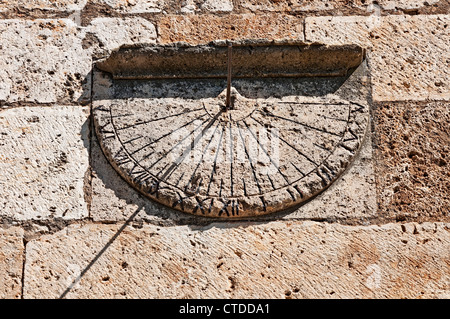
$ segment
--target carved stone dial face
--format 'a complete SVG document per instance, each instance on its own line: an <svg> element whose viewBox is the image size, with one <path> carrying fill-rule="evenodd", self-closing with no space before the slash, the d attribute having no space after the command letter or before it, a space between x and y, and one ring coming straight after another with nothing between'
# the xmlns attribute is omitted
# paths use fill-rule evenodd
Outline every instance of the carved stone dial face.
<svg viewBox="0 0 450 319"><path fill-rule="evenodd" d="M306 201L328 187L345 170L358 150L364 136L368 121L368 107L365 102L350 102L337 95L315 96L294 95L247 97L236 89L232 88L232 103L229 109L225 108L225 91L215 89L216 94L195 98L174 94L168 86L165 93L148 97L136 95L118 99L98 99L94 104L94 116L96 132L103 150L114 167L131 185L150 198L178 210L204 216L237 218L261 215L283 210Z"/></svg>

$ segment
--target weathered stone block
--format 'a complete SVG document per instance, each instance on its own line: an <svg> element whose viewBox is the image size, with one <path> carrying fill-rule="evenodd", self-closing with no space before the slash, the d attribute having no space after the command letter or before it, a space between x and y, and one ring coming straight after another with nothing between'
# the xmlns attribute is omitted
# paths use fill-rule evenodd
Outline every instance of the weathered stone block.
<svg viewBox="0 0 450 319"><path fill-rule="evenodd" d="M158 0L95 0L91 2L94 4L105 4L109 6L116 11L122 13L154 13L161 12L166 4L166 0L162 1Z"/></svg>
<svg viewBox="0 0 450 319"><path fill-rule="evenodd" d="M392 11L417 9L430 6L441 1L435 0L425 2L418 0L404 0L400 1L382 0L377 1L375 5L373 1L356 0L358 1L338 1L316 0L310 0L306 1L302 0L240 0L239 4L240 6L253 12L261 11L280 12L330 12L351 15L360 14L365 11L368 12L372 12L376 10L385 10Z"/></svg>
<svg viewBox="0 0 450 319"><path fill-rule="evenodd" d="M301 0L249 0L251 1L244 0L240 0L239 5L243 8L250 10L253 12L263 11L276 12L314 12L349 9L361 9L367 6L361 1L337 1L315 0L309 0L305 1Z"/></svg>
<svg viewBox="0 0 450 319"><path fill-rule="evenodd" d="M183 0L181 4L181 13L194 13L203 11L204 12L229 12L233 10L233 1L229 0L222 1L218 0L205 0L201 1L187 0Z"/></svg>
<svg viewBox="0 0 450 319"><path fill-rule="evenodd" d="M382 9L387 10L397 10L401 9L406 11L416 9L428 7L440 2L442 1L440 0L434 0L423 2L425 1L417 0L402 0L398 1L386 0L385 0L378 1L379 4Z"/></svg>
<svg viewBox="0 0 450 319"><path fill-rule="evenodd" d="M357 43L369 48L369 55L373 86L373 98L377 101L443 99L450 99L450 85L448 80L450 73L447 51L442 49L450 42L450 34L447 27L450 20L449 15L434 15L424 16L394 16L380 17L376 16L364 17L322 17L306 18L305 32L307 41L320 42L331 44Z"/></svg>
<svg viewBox="0 0 450 319"><path fill-rule="evenodd" d="M371 47L371 39L368 33L382 23L382 18L379 16L355 16L341 17L327 16L325 17L309 17L305 19L305 33L306 41L325 43L331 45L341 45L353 43L366 47Z"/></svg>
<svg viewBox="0 0 450 319"><path fill-rule="evenodd" d="M100 41L95 49L101 49L105 54L110 53L110 51L118 48L123 45L130 45L136 43L155 43L157 35L155 26L150 21L137 17L135 18L97 18L91 21L90 25L85 28L87 32L95 35L96 38Z"/></svg>
<svg viewBox="0 0 450 319"><path fill-rule="evenodd" d="M382 25L372 31L371 35L373 46L373 53L371 59L373 85L373 95L375 100L386 100L390 101L401 100L450 99L450 62L448 58L448 51L444 49L450 42L450 33L448 27L450 20L450 15L437 15L435 16L393 16L385 18Z"/></svg>
<svg viewBox="0 0 450 319"><path fill-rule="evenodd" d="M286 39L303 40L303 19L292 16L276 14L260 15L246 14L240 15L234 14L221 16L205 14L203 15L172 15L164 16L158 23L159 39L161 43L166 43L182 41L193 44L204 43L220 39L229 39L233 40L242 39L265 39L282 40Z"/></svg>
<svg viewBox="0 0 450 319"><path fill-rule="evenodd" d="M50 11L61 11L65 12L78 11L82 10L86 4L88 0L61 0L57 1L51 0L10 0L6 1L0 1L0 12L17 8L20 8L32 10L34 9Z"/></svg>
<svg viewBox="0 0 450 319"><path fill-rule="evenodd" d="M68 19L58 20L6 20L0 21L0 41L1 45L0 60L0 84L0 99L7 103L20 102L52 103L61 102L87 102L89 98L90 78L88 74L91 68L91 60L90 53L82 48L83 34L73 21Z"/></svg>
<svg viewBox="0 0 450 319"><path fill-rule="evenodd" d="M377 167L376 171L378 194L378 205L381 213L388 218L400 220L450 220L450 195L449 191L450 183L450 127L450 102L422 102L418 103L410 102L390 103L386 102L378 105L375 112L376 142L377 146L376 159Z"/></svg>
<svg viewBox="0 0 450 319"><path fill-rule="evenodd" d="M169 0L90 0L87 5L83 14L86 18L90 19L106 15L104 14L115 16L141 14L176 14L180 13L184 14L211 13L216 13L231 12L233 9L233 1L229 0L220 1L218 0Z"/></svg>
<svg viewBox="0 0 450 319"><path fill-rule="evenodd" d="M448 298L450 290L449 252L450 236L450 224L436 223L355 227L313 222L273 222L269 223L215 223L205 227L191 226L161 227L146 225L141 228L125 227L118 225L73 225L63 231L29 242L27 248L24 289L24 298L53 298L57 297L78 298Z"/></svg>
<svg viewBox="0 0 450 319"><path fill-rule="evenodd" d="M0 299L17 299L21 297L22 281L22 273L24 258L23 229L17 227L10 227L12 228L0 229Z"/></svg>
<svg viewBox="0 0 450 319"><path fill-rule="evenodd" d="M87 112L86 108L71 106L56 106L54 107L21 107L4 110L0 112L0 190L0 216L6 218L17 220L42 219L57 217L68 219L76 219L88 216L87 205L84 197L89 165L88 152L89 148Z"/></svg>

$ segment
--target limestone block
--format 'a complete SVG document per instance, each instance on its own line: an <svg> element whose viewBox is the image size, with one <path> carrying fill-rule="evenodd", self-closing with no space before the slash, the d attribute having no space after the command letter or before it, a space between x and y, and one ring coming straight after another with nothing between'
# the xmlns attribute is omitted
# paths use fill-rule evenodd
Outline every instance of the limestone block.
<svg viewBox="0 0 450 319"><path fill-rule="evenodd" d="M240 0L239 5L253 12L260 11L280 12L281 11L306 12L327 12L331 11L349 14L357 14L365 11L370 12L376 10L390 10L388 11L403 10L418 9L424 7L428 7L440 1L438 0L434 0L425 2L418 0L404 0L400 1L384 0L378 0L374 6L373 1L356 0L358 1L338 1L316 0L261 0Z"/></svg>
<svg viewBox="0 0 450 319"><path fill-rule="evenodd" d="M88 155L89 145L88 137L89 133L86 108L71 106L56 106L54 107L19 107L0 111L0 178L0 216L16 220L43 219L57 217L68 219L76 219L88 216L87 205L84 198L85 178L89 177L88 173L89 163Z"/></svg>
<svg viewBox="0 0 450 319"><path fill-rule="evenodd" d="M161 12L166 4L166 0L162 1L158 0L94 0L93 3L106 4L116 11L122 13L154 13Z"/></svg>
<svg viewBox="0 0 450 319"><path fill-rule="evenodd" d="M65 12L78 11L82 10L86 4L88 0L60 0L56 1L52 0L10 0L6 1L0 1L0 12L17 8L20 8L32 10L35 9L53 11L61 11Z"/></svg>
<svg viewBox="0 0 450 319"><path fill-rule="evenodd" d="M260 39L283 40L288 39L303 40L303 26L302 19L292 16L276 14L262 15L247 14L239 15L234 14L223 16L205 14L203 15L168 15L161 18L158 25L159 39L161 43L167 43L181 41L187 42L192 44L205 43L215 40L222 39L228 39L232 40L243 39Z"/></svg>
<svg viewBox="0 0 450 319"><path fill-rule="evenodd" d="M257 11L273 11L277 12L282 11L289 11L293 12L298 11L326 11L338 9L353 8L361 8L365 7L362 1L353 1L349 3L340 1L312 0L306 0L308 1L300 0L249 0L251 1L244 0L240 0L239 3L242 7L250 10L254 12Z"/></svg>
<svg viewBox="0 0 450 319"><path fill-rule="evenodd" d="M24 257L23 230L18 227L13 227L4 229L0 228L0 299L17 299L21 297L22 279L22 272Z"/></svg>
<svg viewBox="0 0 450 319"><path fill-rule="evenodd" d="M450 64L447 47L450 42L450 31L448 27L450 20L450 15L438 15L434 16L408 16L388 17L380 27L373 30L373 54L371 62L373 71L372 76L374 83L373 91L374 99L387 101L402 100L450 99Z"/></svg>
<svg viewBox="0 0 450 319"><path fill-rule="evenodd" d="M450 33L447 26L450 20L449 15L419 15L417 16L394 16L380 17L376 16L362 17L318 17L306 18L305 32L307 41L335 44L356 43L368 47L373 87L373 98L377 101L444 99L450 99L450 84L448 80L450 73L449 62L445 48L450 41Z"/></svg>
<svg viewBox="0 0 450 319"><path fill-rule="evenodd" d="M86 27L86 31L95 35L100 42L101 49L106 52L119 48L122 45L130 45L134 43L154 43L157 36L155 25L147 20L138 17L136 18L97 18L91 21L90 25Z"/></svg>
<svg viewBox="0 0 450 319"><path fill-rule="evenodd" d="M206 0L200 1L188 0L183 0L181 4L181 13L195 13L200 11L213 12L229 12L233 10L233 2L230 0L223 1L215 0Z"/></svg>
<svg viewBox="0 0 450 319"><path fill-rule="evenodd" d="M91 68L91 58L89 53L82 48L83 33L71 19L61 19L59 20L0 20L0 41L1 45L0 58L0 99L8 103L17 102L53 103L60 102L80 102L85 103L89 98L90 78L88 74Z"/></svg>
<svg viewBox="0 0 450 319"><path fill-rule="evenodd" d="M382 23L382 18L374 15L369 17L365 16L331 17L333 16L313 17L309 17L305 19L305 33L306 41L325 43L331 45L340 45L352 43L367 47L371 47L371 40L369 34L369 32Z"/></svg>
<svg viewBox="0 0 450 319"><path fill-rule="evenodd" d="M176 1L176 2L164 0L165 1L155 0L93 0L89 2L91 6L97 6L106 5L112 9L115 12L123 14L149 13L174 12L188 13L211 12L229 12L233 10L233 2L230 0L221 1L217 0L199 0L201 1L188 0Z"/></svg>
<svg viewBox="0 0 450 319"><path fill-rule="evenodd" d="M440 2L440 0L434 0L423 2L425 1L417 0L402 0L398 1L386 0L381 0L380 2L379 0L379 5L385 10L393 10L404 9L402 10L418 9L424 7L431 6L435 4Z"/></svg>
<svg viewBox="0 0 450 319"><path fill-rule="evenodd" d="M422 102L418 103L410 102L385 102L378 105L375 112L377 135L377 168L376 173L380 212L390 218L400 220L450 220L450 195L449 191L450 179L449 159L450 155L450 102Z"/></svg>
<svg viewBox="0 0 450 319"><path fill-rule="evenodd" d="M450 236L450 225L442 223L408 224L388 224L381 226L349 226L311 222L277 222L266 223L215 223L204 227L192 226L159 227L149 224L137 229L131 226L90 224L85 226L73 225L64 230L28 243L25 268L24 298L53 298L57 297L76 298L448 298L450 290L449 252Z"/></svg>

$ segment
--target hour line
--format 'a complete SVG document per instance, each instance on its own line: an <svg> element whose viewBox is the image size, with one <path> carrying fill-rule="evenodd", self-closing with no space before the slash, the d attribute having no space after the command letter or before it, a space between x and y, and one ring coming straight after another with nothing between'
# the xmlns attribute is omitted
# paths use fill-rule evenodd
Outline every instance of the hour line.
<svg viewBox="0 0 450 319"><path fill-rule="evenodd" d="M264 115L267 115L276 118L291 122L298 124L310 129L315 130L332 135L340 137L342 136L336 133L332 132L331 132L315 127L309 125L301 122L296 121L292 119L287 118L276 115L269 112L263 112L259 110L258 111Z"/></svg>
<svg viewBox="0 0 450 319"><path fill-rule="evenodd" d="M316 166L320 166L312 160L302 152L290 144L286 141L280 136L278 135L277 137L283 141L286 144L290 147L292 148L305 158ZM263 126L261 122L256 119L252 116L250 117L261 125Z"/></svg>
<svg viewBox="0 0 450 319"><path fill-rule="evenodd" d="M197 111L202 110L202 108L198 108L198 109L191 110L186 112L183 112L159 118L146 121L137 123L119 128L116 129L117 131L135 127L141 125L146 124L157 121L162 120L169 118L178 116Z"/></svg>
<svg viewBox="0 0 450 319"><path fill-rule="evenodd" d="M320 105L320 106L324 105L331 106L331 105L338 106L343 105L350 106L349 104L345 103L327 103L327 104L315 102L300 103L296 102L290 102L286 101L284 102L282 101L277 103L282 104L292 104L296 105L300 104L307 105ZM344 119L326 116L327 115L317 114L318 116L329 119L340 121L348 122L348 119Z"/></svg>
<svg viewBox="0 0 450 319"><path fill-rule="evenodd" d="M212 171L211 173L209 182L207 190L207 195L209 195L210 188L213 177L215 173L216 169L217 158L220 151L220 148L222 141L224 131L224 127L222 127L222 129L218 145L216 149L216 154L214 160Z"/></svg>
<svg viewBox="0 0 450 319"><path fill-rule="evenodd" d="M130 155L133 155L146 148L158 142L162 139L185 127L192 123L196 120L198 120L207 115L205 114L197 118L195 118L189 122L174 130L168 133L167 133L155 140L130 153Z"/></svg>
<svg viewBox="0 0 450 319"><path fill-rule="evenodd" d="M248 153L247 149L245 145L245 141L242 135L242 134L241 130L239 126L237 126L238 128L239 133L243 144L244 150L248 159L249 159L250 167L251 165L253 175L256 183L259 190L260 194L262 194L262 190L258 180L256 174L252 161Z"/></svg>
<svg viewBox="0 0 450 319"><path fill-rule="evenodd" d="M182 142L189 137L194 134L195 130L196 131L204 125L208 120L207 118L205 121L204 121L187 135L161 157L155 162L148 167L148 169L150 169L160 161L163 159L171 152ZM192 146L190 149L189 147L189 152L183 152L183 155L178 158L176 162L177 163L181 163L184 158L192 151ZM215 120L216 119L212 119L210 123L207 127L213 124ZM201 137L201 133L199 136ZM196 138L197 139L198 135Z"/></svg>
<svg viewBox="0 0 450 319"><path fill-rule="evenodd" d="M276 164L266 150L260 143L256 136L255 136L253 132L245 121L243 121L243 122L247 128L247 129L251 134L255 140L267 156L271 162L276 168L278 172L285 180L288 184L290 183L286 176L284 175Z"/></svg>
<svg viewBox="0 0 450 319"><path fill-rule="evenodd" d="M287 145L296 151L305 158L316 166L318 167L319 166L316 162L312 160L302 152L295 147L289 143L284 139L280 136L277 137Z"/></svg>
<svg viewBox="0 0 450 319"><path fill-rule="evenodd" d="M217 124L209 140L202 153L201 159L200 159L195 168L186 186L185 187L185 191L187 190L194 176L200 165L209 146L214 137L216 132L219 127L220 124Z"/></svg>

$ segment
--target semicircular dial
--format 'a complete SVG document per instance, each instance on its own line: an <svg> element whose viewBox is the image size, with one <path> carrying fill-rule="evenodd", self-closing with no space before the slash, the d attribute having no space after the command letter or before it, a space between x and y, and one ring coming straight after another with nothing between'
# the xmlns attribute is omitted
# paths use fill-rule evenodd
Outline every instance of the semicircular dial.
<svg viewBox="0 0 450 319"><path fill-rule="evenodd" d="M102 148L111 163L124 179L146 196L170 207L189 213L205 216L237 218L267 214L285 209L301 203L316 195L333 183L349 164L358 150L364 136L368 121L368 105L347 101L337 96L327 97L286 96L278 98L246 98L233 88L231 108L225 107L225 91L213 97L194 99L173 97L147 98L137 98L97 101L94 107L95 128Z"/></svg>

